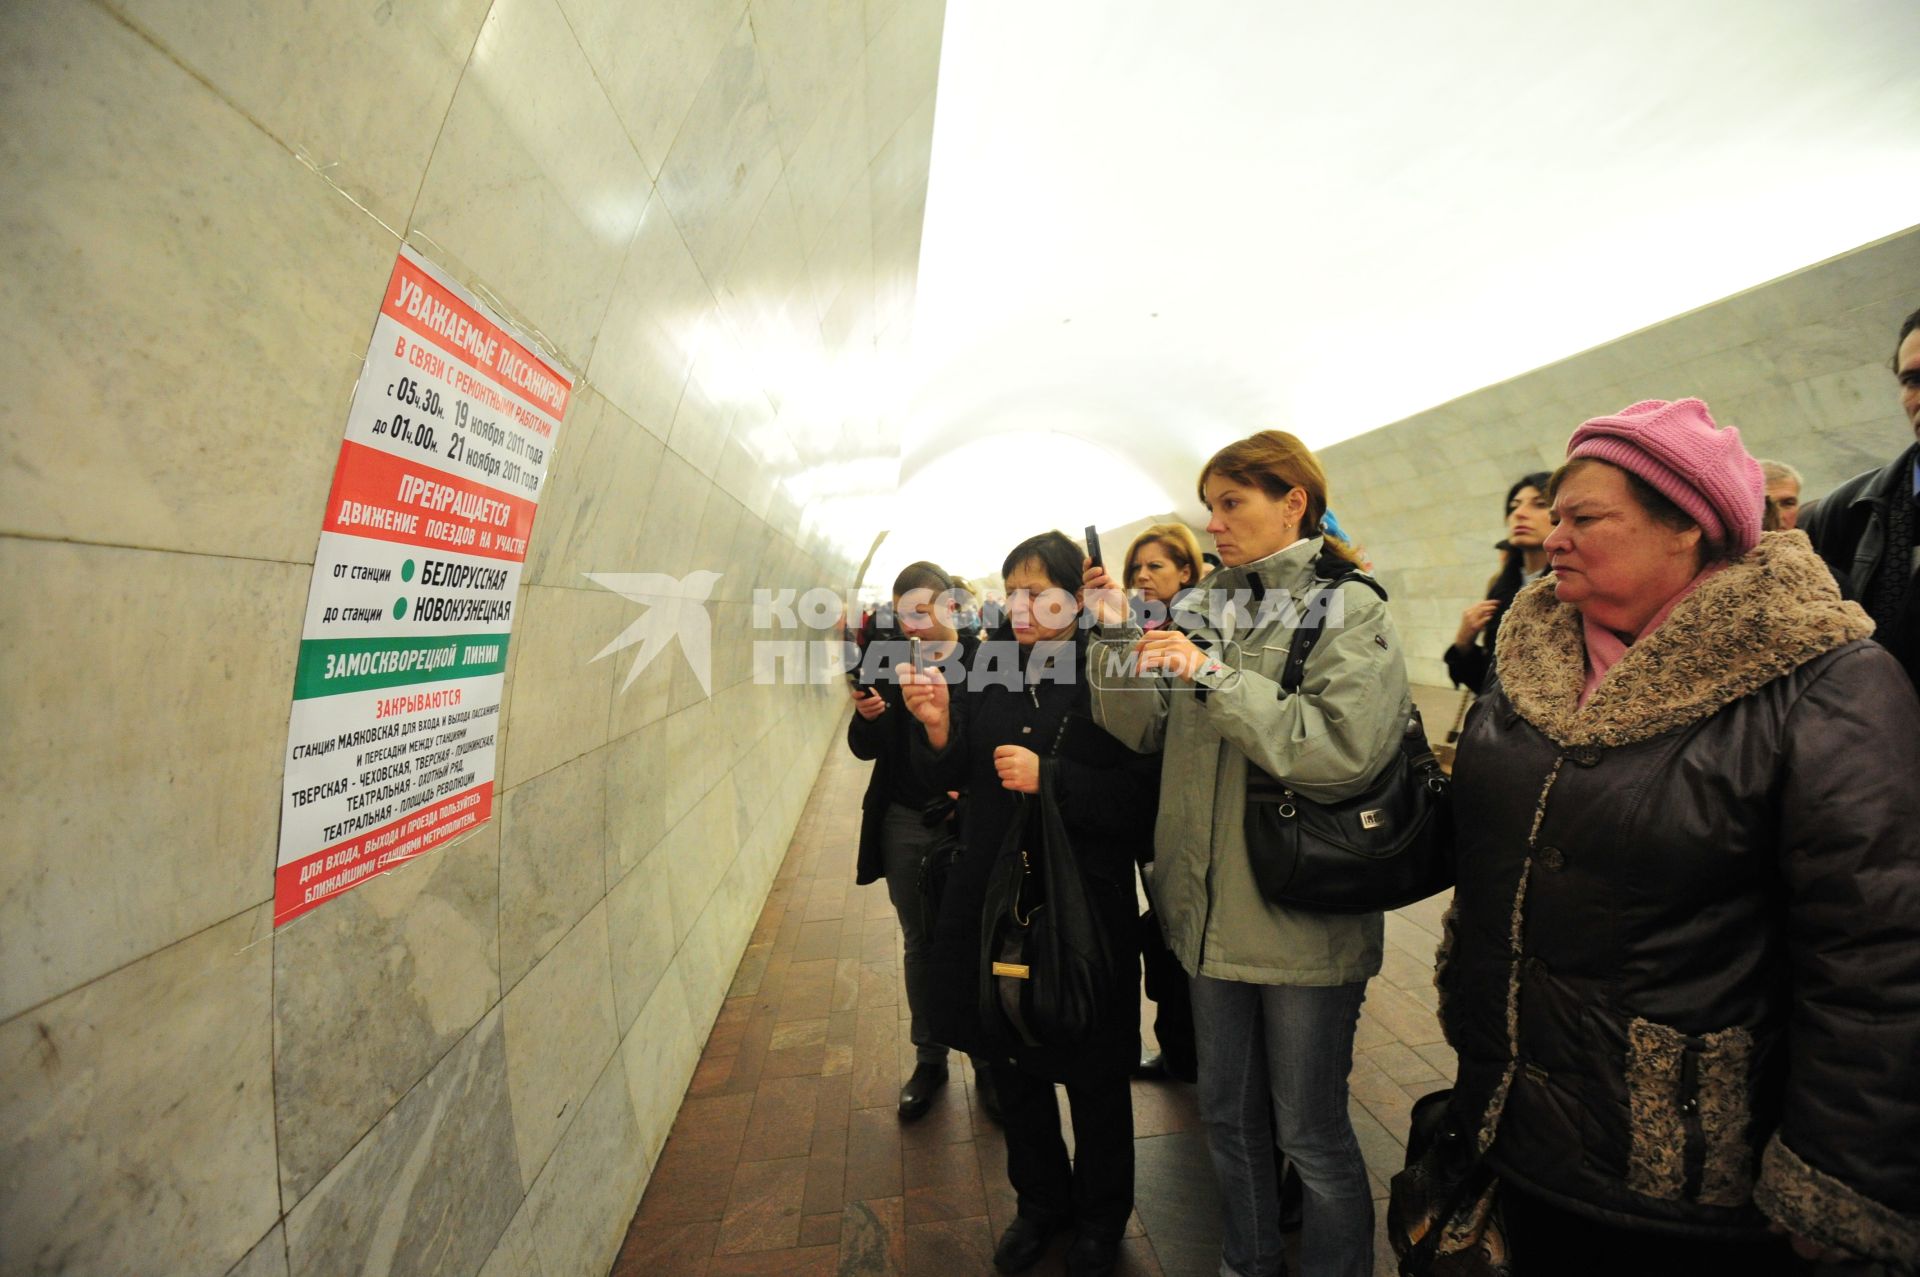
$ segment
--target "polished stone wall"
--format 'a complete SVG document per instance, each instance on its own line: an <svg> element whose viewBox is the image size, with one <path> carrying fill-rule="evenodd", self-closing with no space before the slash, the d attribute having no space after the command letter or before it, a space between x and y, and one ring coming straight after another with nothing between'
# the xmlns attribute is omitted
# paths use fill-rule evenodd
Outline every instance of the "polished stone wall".
<svg viewBox="0 0 1920 1277"><path fill-rule="evenodd" d="M0 456L0 642L8 659L0 701L0 1272L602 1275L644 1187L819 764L845 713L841 687L760 685L752 677L754 588L846 588L861 556L806 519L788 481L847 455L898 455L871 387L906 346L923 213L944 0L396 0L382 5L250 5L231 0L18 0L0 23L3 452ZM296 650L323 504L378 298L403 240L488 298L579 378L537 518L516 614L492 824L273 932L269 924L282 757ZM719 571L711 695L671 656L626 685L627 658L593 659L640 611L583 573Z"/></svg>
<svg viewBox="0 0 1920 1277"><path fill-rule="evenodd" d="M1920 306L1920 228L1916 228L1320 451L1342 524L1368 549L1391 595L1413 682L1444 687L1449 682L1441 659L1468 604L1482 597L1498 564L1505 491L1520 475L1558 465L1572 430L1583 420L1647 398L1701 397L1721 424L1737 426L1754 456L1785 461L1804 474L1806 499L1855 474L1887 463L1911 442L1889 366L1901 320ZM1379 376L1392 377L1396 342L1420 340L1411 332L1379 334Z"/></svg>

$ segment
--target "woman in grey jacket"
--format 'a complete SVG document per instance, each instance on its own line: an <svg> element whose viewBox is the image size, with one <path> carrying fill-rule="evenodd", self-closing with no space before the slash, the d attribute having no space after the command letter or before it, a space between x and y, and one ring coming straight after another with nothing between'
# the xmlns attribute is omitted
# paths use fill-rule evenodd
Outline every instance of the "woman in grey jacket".
<svg viewBox="0 0 1920 1277"><path fill-rule="evenodd" d="M1201 1106L1224 1206L1222 1273L1235 1277L1273 1277L1283 1269L1274 1143L1297 1165L1306 1190L1301 1266L1306 1277L1364 1277L1372 1271L1372 1192L1346 1107L1352 1045L1366 982L1382 964L1383 916L1318 914L1271 904L1257 890L1242 829L1248 768L1257 765L1311 800L1339 800L1357 793L1392 760L1411 709L1398 635L1382 600L1367 586L1339 587L1315 568L1325 553L1351 559L1351 548L1322 531L1328 488L1318 460L1290 433L1266 430L1217 452L1200 474L1199 490L1223 566L1181 601L1171 625L1147 635L1128 626L1123 598L1105 571L1088 563L1085 600L1102 621L1093 679L1095 720L1135 751L1164 753L1153 887L1169 946L1193 979ZM1278 682L1301 603L1330 586L1336 589L1298 691L1285 696Z"/></svg>

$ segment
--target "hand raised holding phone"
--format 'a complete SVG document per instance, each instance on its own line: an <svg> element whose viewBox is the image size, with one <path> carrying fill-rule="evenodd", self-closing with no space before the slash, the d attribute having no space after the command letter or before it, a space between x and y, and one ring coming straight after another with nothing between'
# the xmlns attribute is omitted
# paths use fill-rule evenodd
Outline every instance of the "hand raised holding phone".
<svg viewBox="0 0 1920 1277"><path fill-rule="evenodd" d="M929 742L935 749L945 749L950 723L950 701L948 685L943 675L937 671L923 671L914 666L901 667L899 674L904 702L908 711L926 728Z"/></svg>

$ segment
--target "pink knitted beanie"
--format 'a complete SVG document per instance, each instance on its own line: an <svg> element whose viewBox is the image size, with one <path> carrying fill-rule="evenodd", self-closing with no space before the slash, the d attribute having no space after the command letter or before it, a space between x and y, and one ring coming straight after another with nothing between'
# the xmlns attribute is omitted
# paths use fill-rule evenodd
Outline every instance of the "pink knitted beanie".
<svg viewBox="0 0 1920 1277"><path fill-rule="evenodd" d="M1647 400L1630 405L1616 413L1586 421L1571 436L1566 459L1588 457L1613 464L1648 482L1699 524L1708 542L1725 546L1732 557L1742 556L1759 542L1764 504L1764 479L1760 465L1742 446L1737 428L1718 428L1701 399L1688 398L1675 401Z"/></svg>

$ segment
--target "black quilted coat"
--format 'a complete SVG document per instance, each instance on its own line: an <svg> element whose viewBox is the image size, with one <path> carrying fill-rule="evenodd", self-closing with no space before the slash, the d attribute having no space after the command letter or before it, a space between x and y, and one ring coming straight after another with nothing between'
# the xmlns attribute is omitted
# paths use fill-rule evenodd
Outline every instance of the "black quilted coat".
<svg viewBox="0 0 1920 1277"><path fill-rule="evenodd" d="M1585 669L1578 617L1545 582L1521 592L1501 632L1497 681L1469 715L1454 771L1461 872L1439 971L1443 1027L1460 1056L1455 1110L1479 1135L1501 1177L1576 1212L1631 1228L1731 1239L1761 1234L1769 1217L1814 1240L1903 1268L1920 1262L1920 701L1855 604L1844 603L1800 532L1766 534L1757 550L1709 578L1620 660L1583 709L1576 705Z"/></svg>

